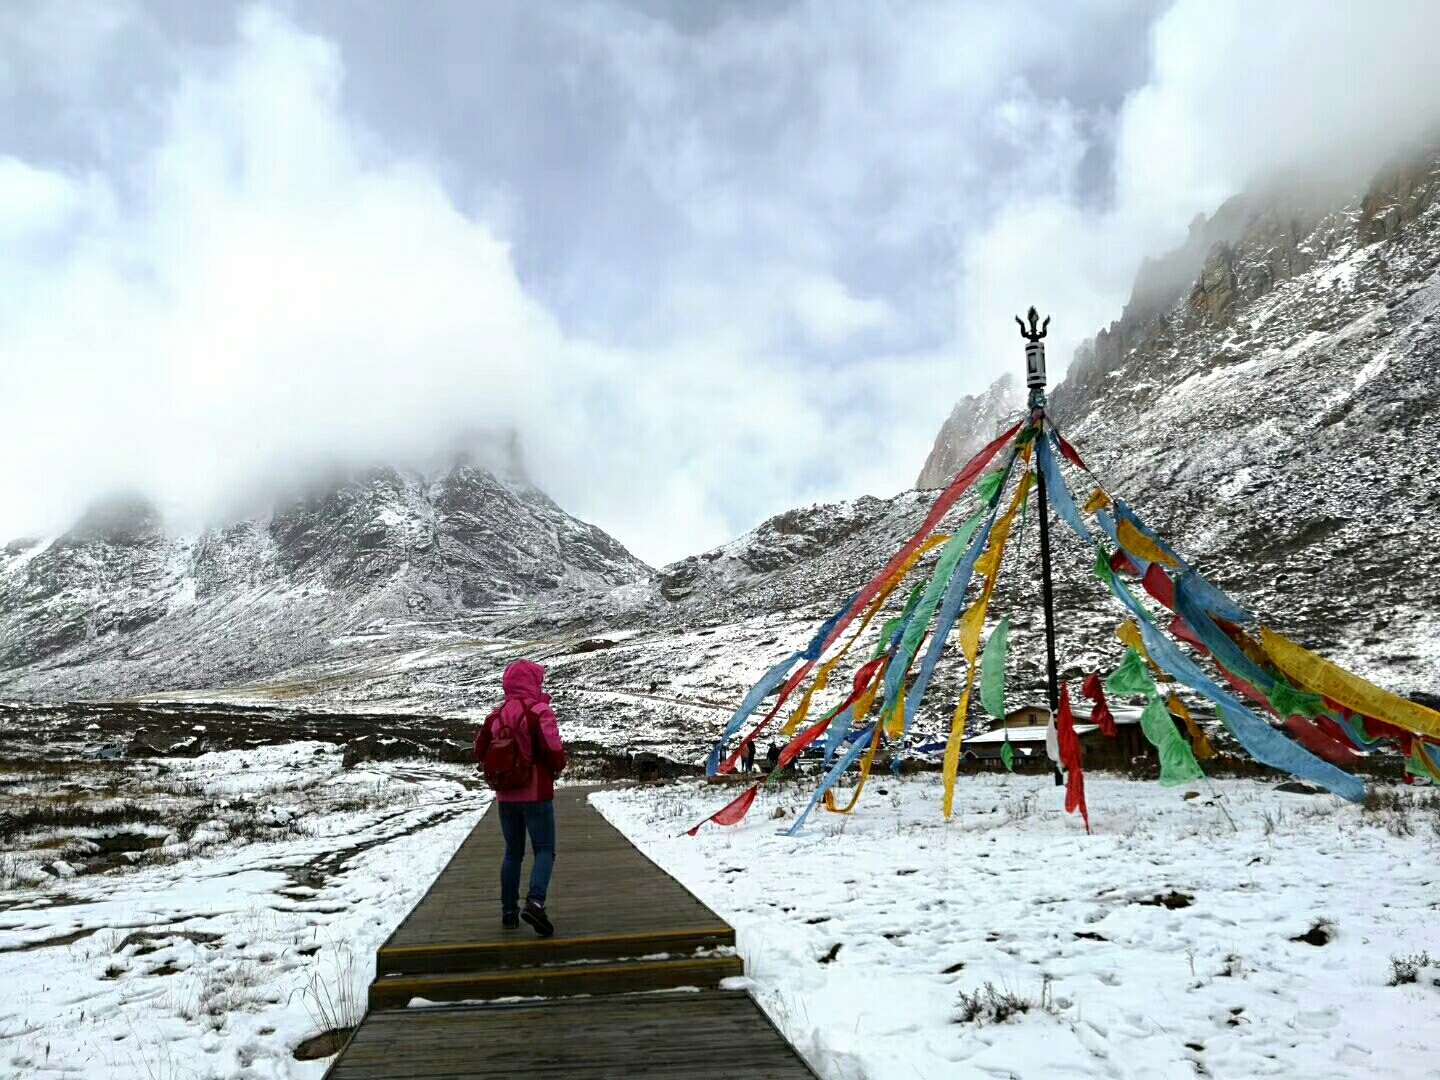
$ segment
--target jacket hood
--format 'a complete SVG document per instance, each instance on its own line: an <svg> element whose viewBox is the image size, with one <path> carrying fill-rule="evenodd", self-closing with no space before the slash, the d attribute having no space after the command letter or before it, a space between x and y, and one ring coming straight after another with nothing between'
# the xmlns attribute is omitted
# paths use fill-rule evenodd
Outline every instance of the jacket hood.
<svg viewBox="0 0 1440 1080"><path fill-rule="evenodd" d="M511 662L506 668L502 677L502 686L506 700L518 700L524 703L549 700L543 690L543 684L545 669L532 661L522 659Z"/></svg>

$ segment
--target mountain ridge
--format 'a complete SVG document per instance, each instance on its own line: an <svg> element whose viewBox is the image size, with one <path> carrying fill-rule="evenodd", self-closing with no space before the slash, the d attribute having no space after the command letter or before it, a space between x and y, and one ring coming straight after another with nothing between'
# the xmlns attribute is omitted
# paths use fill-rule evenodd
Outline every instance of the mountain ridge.
<svg viewBox="0 0 1440 1080"><path fill-rule="evenodd" d="M654 572L601 530L569 516L542 492L523 481L503 481L484 468L461 464L437 479L391 468L363 470L279 502L268 516L189 534L168 535L154 506L134 497L104 501L86 512L71 529L50 540L8 545L0 559L0 688L25 683L75 685L64 673L75 666L145 656L153 660L114 688L118 693L191 688L209 678L251 677L327 654L335 638L375 622L454 623L492 616L495 609L547 595L594 591L649 582ZM209 643L209 657L191 647L196 634Z"/></svg>

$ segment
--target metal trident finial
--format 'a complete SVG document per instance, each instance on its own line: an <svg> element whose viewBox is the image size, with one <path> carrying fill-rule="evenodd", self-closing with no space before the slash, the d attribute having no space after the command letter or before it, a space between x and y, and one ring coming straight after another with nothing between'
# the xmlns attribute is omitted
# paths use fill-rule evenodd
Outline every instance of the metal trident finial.
<svg viewBox="0 0 1440 1080"><path fill-rule="evenodd" d="M1045 317L1043 324L1040 324L1040 317L1035 307L1031 306L1027 313L1029 324L1029 331L1020 317L1016 315L1015 320L1020 327L1021 336L1031 342L1039 341L1045 337L1048 329L1049 317Z"/></svg>

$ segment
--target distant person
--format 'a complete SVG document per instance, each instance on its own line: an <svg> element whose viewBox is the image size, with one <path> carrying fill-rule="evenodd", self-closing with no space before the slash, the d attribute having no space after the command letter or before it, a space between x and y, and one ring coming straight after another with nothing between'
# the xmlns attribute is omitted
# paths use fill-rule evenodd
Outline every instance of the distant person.
<svg viewBox="0 0 1440 1080"><path fill-rule="evenodd" d="M744 750L742 758L743 764L743 771L748 774L753 770L755 755L755 744L753 740L746 744Z"/></svg>
<svg viewBox="0 0 1440 1080"><path fill-rule="evenodd" d="M544 907L555 858L556 828L553 800L555 778L565 769L567 757L550 700L543 690L544 668L523 658L509 664L501 677L505 703L489 714L476 736L473 750L488 783L496 792L497 809L505 847L501 870L502 927L515 930L522 919L544 938L555 930ZM525 906L519 904L519 885L527 831L533 852L533 864Z"/></svg>
<svg viewBox="0 0 1440 1080"><path fill-rule="evenodd" d="M767 750L767 761L768 771L773 772L778 765L781 754L781 748L777 742L771 741Z"/></svg>

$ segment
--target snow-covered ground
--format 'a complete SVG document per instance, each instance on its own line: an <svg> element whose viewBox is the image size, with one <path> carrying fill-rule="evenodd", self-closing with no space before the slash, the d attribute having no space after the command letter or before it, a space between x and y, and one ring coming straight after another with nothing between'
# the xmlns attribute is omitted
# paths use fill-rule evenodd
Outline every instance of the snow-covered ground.
<svg viewBox="0 0 1440 1080"><path fill-rule="evenodd" d="M1104 1077L1433 1076L1433 1022L1440 1009L1440 967L1419 968L1415 982L1393 986L1394 959L1440 954L1435 888L1440 799L1428 791L1381 791L1371 810L1239 779L1202 786L1196 799L1146 783L1089 777L1093 835L1060 809L1060 793L1045 776L964 776L953 822L942 821L936 777L877 778L850 818L820 814L798 838L780 835L810 793L805 783L764 793L741 827L682 833L735 792L695 782L595 794L595 804L650 855L735 926L757 999L827 1078L1100 1076ZM346 1012L359 1015L378 946L436 876L487 804L469 769L409 762L373 763L342 771L336 747L303 742L167 762L126 764L125 799L144 809L147 796L198 800L212 811L106 872L75 872L78 829L12 835L0 864L0 1076L129 1078L320 1077L329 1059L296 1061L293 1048ZM963 1020L962 992L990 1001L987 985L1032 1005L1016 1018Z"/></svg>
<svg viewBox="0 0 1440 1080"><path fill-rule="evenodd" d="M826 1078L1165 1077L1434 1077L1435 1022L1440 1013L1440 968L1420 969L1415 983L1392 985L1392 957L1439 956L1440 799L1421 791L1381 792L1369 811L1323 795L1285 794L1255 781L1219 780L1192 799L1154 784L1090 777L1087 786L1094 835L1062 810L1062 793L1046 776L962 776L954 820L943 821L937 777L874 780L852 817L820 814L798 838L781 835L809 794L808 784L763 793L741 826L683 833L738 791L697 783L596 794L593 802L652 858L736 927L756 998ZM961 1020L960 995L986 989L1034 1002L1029 1012L1003 1022ZM1298 939L1319 923L1315 945Z"/></svg>
<svg viewBox="0 0 1440 1080"><path fill-rule="evenodd" d="M167 1080L218 1078L319 1078L329 1059L296 1061L292 1052L301 1041L362 1012L377 948L424 892L475 823L489 796L473 787L473 769L411 762L369 763L342 771L339 747L315 743L293 744L118 766L127 774L116 782L130 805L152 810L165 799L205 806L203 818L166 837L163 824L141 825L166 841L102 873L74 872L74 854L94 848L77 827L11 838L0 901L0 1077ZM6 795L35 803L56 796L44 778L7 781ZM39 863L46 849L60 861Z"/></svg>

